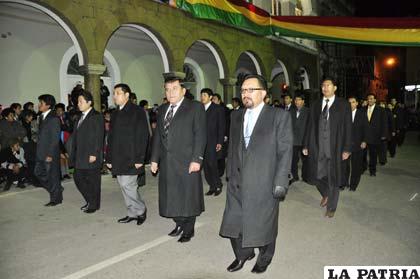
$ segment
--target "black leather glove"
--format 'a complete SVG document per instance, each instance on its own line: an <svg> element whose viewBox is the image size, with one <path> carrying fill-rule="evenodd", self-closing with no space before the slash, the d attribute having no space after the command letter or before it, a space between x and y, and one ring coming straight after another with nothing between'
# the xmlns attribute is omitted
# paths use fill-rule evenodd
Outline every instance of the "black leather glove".
<svg viewBox="0 0 420 279"><path fill-rule="evenodd" d="M286 187L280 186L274 186L273 189L273 196L281 201L283 201L286 196L287 192L288 191Z"/></svg>

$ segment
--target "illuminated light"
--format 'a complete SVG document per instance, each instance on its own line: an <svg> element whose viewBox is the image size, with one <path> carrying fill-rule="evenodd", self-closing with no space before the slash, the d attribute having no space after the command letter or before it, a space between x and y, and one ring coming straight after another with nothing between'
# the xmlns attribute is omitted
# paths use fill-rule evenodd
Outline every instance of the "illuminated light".
<svg viewBox="0 0 420 279"><path fill-rule="evenodd" d="M387 66L394 66L396 63L396 59L392 57L385 60L387 61L385 62Z"/></svg>

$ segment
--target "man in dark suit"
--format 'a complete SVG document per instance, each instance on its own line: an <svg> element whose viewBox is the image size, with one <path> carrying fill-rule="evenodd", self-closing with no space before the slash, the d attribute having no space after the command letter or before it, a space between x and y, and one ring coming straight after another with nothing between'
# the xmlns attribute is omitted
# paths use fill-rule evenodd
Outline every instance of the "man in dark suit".
<svg viewBox="0 0 420 279"><path fill-rule="evenodd" d="M290 111L291 115L293 130L293 157L292 161L291 172L293 177L290 181L290 185L291 184L299 180L298 164L300 159L302 155L302 150L304 135L306 131L307 127L309 110L305 106L304 95L296 95L294 102L295 102L295 106ZM306 162L303 162L302 171L302 178L305 172Z"/></svg>
<svg viewBox="0 0 420 279"><path fill-rule="evenodd" d="M307 158L307 177L308 183L316 186L322 197L320 206L327 207L325 216L331 218L334 216L337 207L339 196L339 189L344 181L344 174L342 165L344 161L348 159L351 153L351 111L349 103L345 100L335 95L337 88L336 82L333 78L325 77L322 83L322 90L323 96L320 100L316 100L310 108L308 127L304 142L303 153Z"/></svg>
<svg viewBox="0 0 420 279"><path fill-rule="evenodd" d="M280 106L282 107L280 108L282 108L287 111L292 111L290 110L294 109L293 101L292 97L290 93L285 93L287 94L283 95L283 100L284 104Z"/></svg>
<svg viewBox="0 0 420 279"><path fill-rule="evenodd" d="M120 223L128 223L134 221L139 225L143 224L147 217L147 209L145 203L142 199L137 190L137 177L141 172L141 168L144 164L149 134L145 111L130 101L131 90L129 86L123 83L115 85L113 95L114 102L118 107L111 116L110 129L108 137L108 151L106 155L106 159L107 167L112 170L112 174L117 176L118 185L120 185L127 209L127 216L117 220Z"/></svg>
<svg viewBox="0 0 420 279"><path fill-rule="evenodd" d="M222 177L225 171L226 165L226 161L228 146L228 139L230 124L230 116L231 110L223 103L220 95L216 93L212 98L212 102L222 107L224 114L225 124L224 141L222 147L222 151L217 153L218 161L218 169L219 177Z"/></svg>
<svg viewBox="0 0 420 279"><path fill-rule="evenodd" d="M61 177L60 172L60 135L61 131L60 124L60 120L52 109L55 105L55 98L51 95L45 94L38 97L39 103L40 118L36 154L36 162L34 172L41 184L50 194L50 201L44 206L55 206L62 203L63 198L62 194L63 188L60 181Z"/></svg>
<svg viewBox="0 0 420 279"><path fill-rule="evenodd" d="M86 204L80 209L87 213L93 213L100 208L101 190L101 171L103 160L104 126L104 119L102 115L93 108L93 98L90 92L86 91L82 91L78 98L78 107L82 114L76 123L72 136L72 143L70 155L70 163L75 167L74 178L75 184L85 200Z"/></svg>
<svg viewBox="0 0 420 279"><path fill-rule="evenodd" d="M363 109L358 109L358 100L354 97L349 97L348 100L351 106L352 114L352 140L351 155L350 159L345 161L344 166L345 179L342 188L348 186L351 191L355 191L360 181L361 175L363 171L363 151L367 146L366 140L368 125L367 115L365 114Z"/></svg>
<svg viewBox="0 0 420 279"><path fill-rule="evenodd" d="M203 186L200 169L203 163L203 159L206 142L206 114L202 103L184 98L186 91L181 78L169 73L165 78L165 93L169 103L161 106L158 111L157 127L153 139L151 163L151 171L156 174L159 166L159 212L162 217L172 218L176 224L175 228L168 234L174 237L183 234L177 242L189 242L194 235L194 228L196 219L204 210L204 203Z"/></svg>
<svg viewBox="0 0 420 279"><path fill-rule="evenodd" d="M368 94L367 98L368 106L365 110L368 120L368 127L366 139L367 140L369 157L369 164L370 176L376 176L376 167L378 158L378 154L380 150L382 142L387 139L387 119L386 112L380 106L376 105L376 96L373 94Z"/></svg>
<svg viewBox="0 0 420 279"><path fill-rule="evenodd" d="M16 155L20 152L20 144L18 138L10 139L9 138L8 145L0 150L0 177L5 176L6 178L6 184L3 189L4 192L10 190L12 183L16 181L18 182L17 187L20 188L25 188L23 181L25 179L26 169L23 162L18 159Z"/></svg>
<svg viewBox="0 0 420 279"><path fill-rule="evenodd" d="M263 101L267 93L267 84L264 78L258 75L250 75L245 77L241 90L242 100L247 110L236 111L232 113L229 145L227 175L229 179L226 204L220 231L222 237L230 238L232 247L236 258L227 269L230 273L241 269L246 261L251 259L255 256L254 249L258 247L260 252L257 260L252 270L253 273L261 273L265 272L273 257L278 229L279 203L286 195L288 188L288 177L292 160L293 136L290 114L284 111L265 105Z"/></svg>
<svg viewBox="0 0 420 279"><path fill-rule="evenodd" d="M222 107L212 102L213 92L210 88L205 88L201 90L201 101L204 106L206 112L207 128L207 141L204 158L203 167L206 180L210 187L210 188L206 195L211 196L211 195L218 196L222 191L222 183L219 175L218 164L218 153L222 152L222 148L225 134L225 112Z"/></svg>

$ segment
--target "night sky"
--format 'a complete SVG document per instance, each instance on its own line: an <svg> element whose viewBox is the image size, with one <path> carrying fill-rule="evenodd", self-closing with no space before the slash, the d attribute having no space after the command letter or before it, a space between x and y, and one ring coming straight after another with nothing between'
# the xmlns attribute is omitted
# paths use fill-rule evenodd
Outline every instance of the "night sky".
<svg viewBox="0 0 420 279"><path fill-rule="evenodd" d="M392 0L355 0L355 16L366 17L419 17L420 21L420 0Z"/></svg>

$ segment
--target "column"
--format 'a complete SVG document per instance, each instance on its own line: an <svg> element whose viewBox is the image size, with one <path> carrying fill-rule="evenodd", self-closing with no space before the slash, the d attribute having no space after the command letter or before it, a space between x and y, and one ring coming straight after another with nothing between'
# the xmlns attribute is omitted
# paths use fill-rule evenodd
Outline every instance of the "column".
<svg viewBox="0 0 420 279"><path fill-rule="evenodd" d="M100 85L100 76L105 72L106 68L107 67L101 64L87 64L80 67L81 72L84 74L85 82L85 89L88 90L92 94L94 102L94 107L97 111L101 112L101 108Z"/></svg>
<svg viewBox="0 0 420 279"><path fill-rule="evenodd" d="M235 91L237 80L236 78L225 78L219 80L223 86L223 100L225 104L226 104L230 103L233 97L235 97Z"/></svg>

